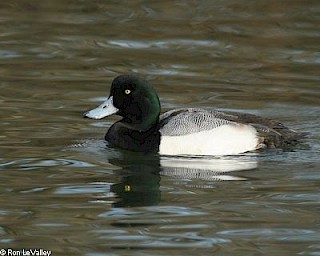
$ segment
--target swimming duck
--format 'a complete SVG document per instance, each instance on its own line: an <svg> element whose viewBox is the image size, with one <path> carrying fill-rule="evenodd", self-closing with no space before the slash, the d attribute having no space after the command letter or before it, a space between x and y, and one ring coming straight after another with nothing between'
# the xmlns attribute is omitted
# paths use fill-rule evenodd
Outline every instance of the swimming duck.
<svg viewBox="0 0 320 256"><path fill-rule="evenodd" d="M83 116L87 118L100 119L113 114L123 117L120 121L115 122L109 129L105 136L106 140L113 146L133 151L156 153L167 155L233 155L265 148L273 148L284 147L297 141L303 135L286 127L280 122L250 114L227 111L210 110L197 108L184 108L172 110L160 115L161 106L156 92L152 86L144 79L132 74L125 74L115 78L112 83L108 99L95 109L85 112Z"/></svg>

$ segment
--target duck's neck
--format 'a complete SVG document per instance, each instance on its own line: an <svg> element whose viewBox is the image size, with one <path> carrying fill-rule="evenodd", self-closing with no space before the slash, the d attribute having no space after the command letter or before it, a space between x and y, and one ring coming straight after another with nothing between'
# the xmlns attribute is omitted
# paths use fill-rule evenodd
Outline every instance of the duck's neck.
<svg viewBox="0 0 320 256"><path fill-rule="evenodd" d="M149 97L145 97L147 100L142 101L138 103L130 105L130 109L125 109L123 117L124 117L121 121L133 130L141 132L145 132L158 125L161 106L160 107L160 102L156 94L154 94Z"/></svg>
<svg viewBox="0 0 320 256"><path fill-rule="evenodd" d="M128 115L124 117L121 121L124 124L130 129L135 130L139 132L145 132L153 128L153 127L157 127L159 120L159 114L153 113L141 113L143 114L135 115Z"/></svg>

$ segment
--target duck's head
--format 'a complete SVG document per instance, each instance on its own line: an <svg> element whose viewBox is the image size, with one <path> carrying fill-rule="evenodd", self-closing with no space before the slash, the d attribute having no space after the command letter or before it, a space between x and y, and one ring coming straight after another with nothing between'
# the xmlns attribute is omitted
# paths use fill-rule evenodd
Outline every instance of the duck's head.
<svg viewBox="0 0 320 256"><path fill-rule="evenodd" d="M113 81L110 90L110 94L107 100L95 109L85 112L84 117L95 119L100 119L113 114L119 115L123 117L122 122L134 129L143 131L147 130L158 122L160 111L160 102L155 90L151 87L147 81L132 74L127 74L116 77Z"/></svg>

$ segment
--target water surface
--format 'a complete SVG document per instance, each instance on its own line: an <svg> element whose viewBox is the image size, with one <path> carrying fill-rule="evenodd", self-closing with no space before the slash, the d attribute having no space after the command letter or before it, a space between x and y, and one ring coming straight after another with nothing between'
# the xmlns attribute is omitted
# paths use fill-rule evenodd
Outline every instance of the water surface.
<svg viewBox="0 0 320 256"><path fill-rule="evenodd" d="M30 1L19 0L0 3L0 87L1 121L0 146L0 248L41 248L52 251L53 255L190 255L194 254L209 255L320 255L319 172L320 135L319 20L319 1L261 1L252 3L237 1ZM291 128L311 133L301 146L288 150L278 150L223 157L170 157L155 155L147 156L111 148L103 140L106 130L118 117L98 121L82 119L82 112L99 104L107 95L113 77L126 72L135 72L147 78L158 91L163 110L182 107L207 107L248 112L278 119Z"/></svg>

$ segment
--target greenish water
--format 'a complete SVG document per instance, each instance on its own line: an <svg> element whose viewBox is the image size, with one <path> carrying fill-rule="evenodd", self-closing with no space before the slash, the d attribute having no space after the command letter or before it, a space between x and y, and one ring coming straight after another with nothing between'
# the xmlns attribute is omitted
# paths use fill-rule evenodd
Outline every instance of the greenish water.
<svg viewBox="0 0 320 256"><path fill-rule="evenodd" d="M194 255L320 255L320 228L319 201L320 167L320 135L319 18L320 6L318 1L261 1L257 2L227 1L19 1L0 2L0 123L0 248L16 250L34 248L50 249L53 255ZM102 140L107 129L118 117L97 121L82 119L82 113L100 103L108 94L110 83L114 77L125 72L136 72L150 80L158 92L163 110L182 107L209 107L247 112L278 119L290 127L310 134L303 144L291 150L277 150L226 157L183 157L147 156L111 148Z"/></svg>

